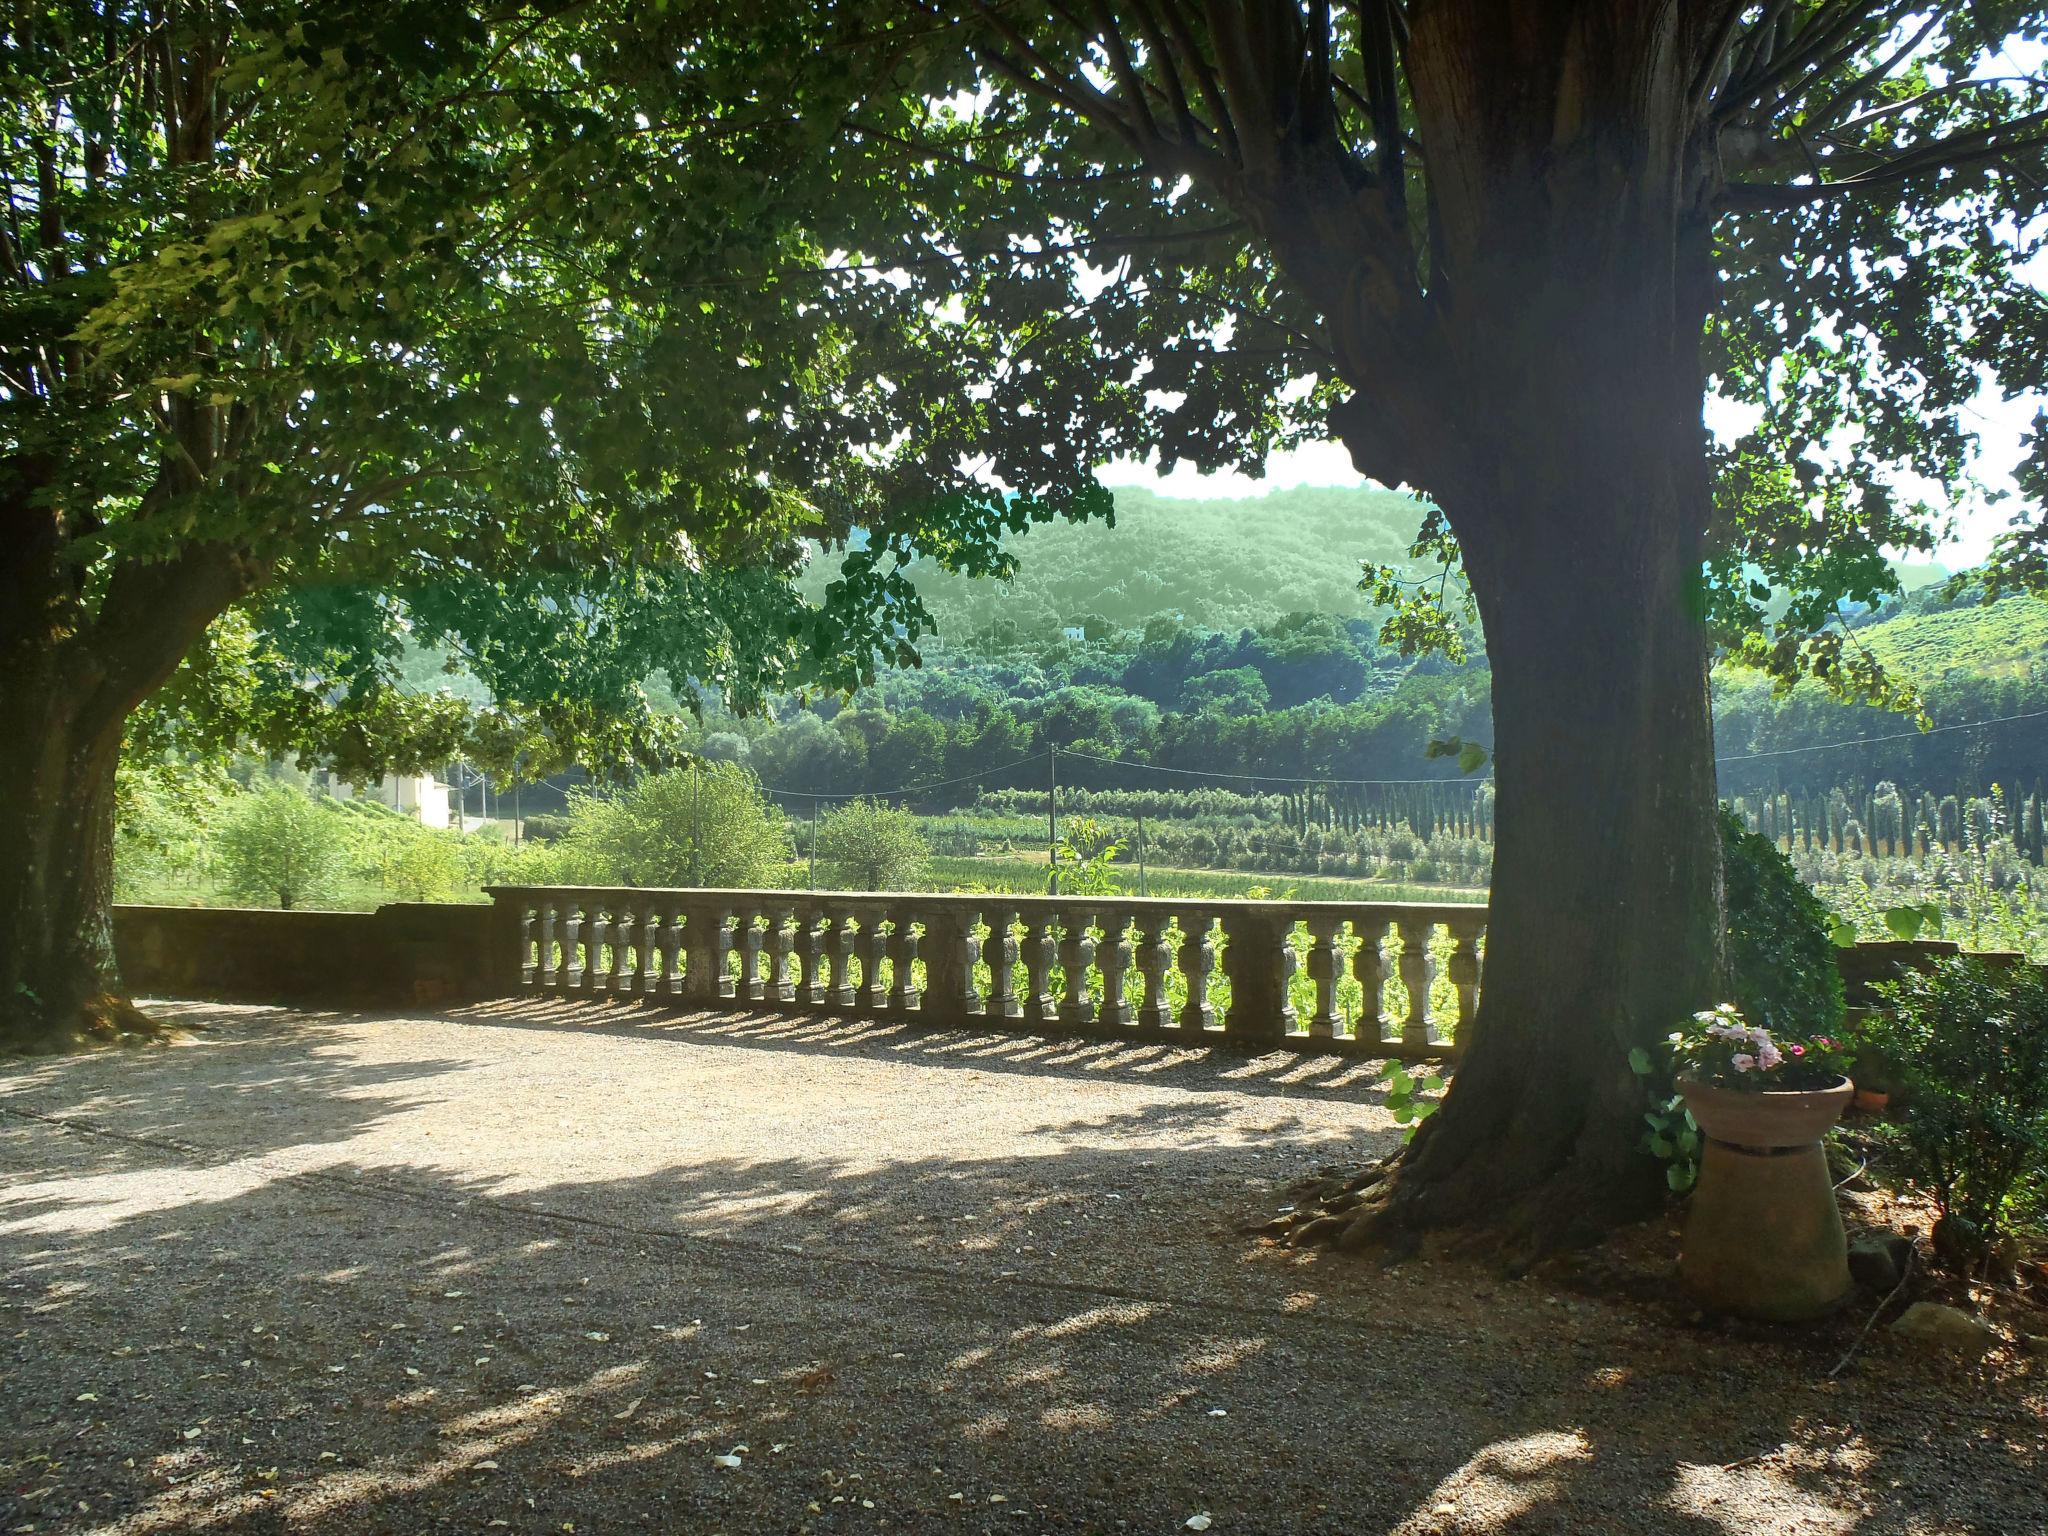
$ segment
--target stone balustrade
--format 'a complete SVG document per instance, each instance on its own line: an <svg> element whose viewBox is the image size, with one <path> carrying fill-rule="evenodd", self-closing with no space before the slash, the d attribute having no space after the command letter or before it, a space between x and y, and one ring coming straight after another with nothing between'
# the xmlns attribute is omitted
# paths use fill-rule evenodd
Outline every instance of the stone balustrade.
<svg viewBox="0 0 2048 1536"><path fill-rule="evenodd" d="M508 991L566 998L645 999L687 1008L769 1010L1167 1041L1296 1046L1413 1059L1450 1057L1468 1036L1478 993L1487 908L1475 904L1180 900L1115 897L832 893L756 890L493 887L497 932L493 964Z"/></svg>

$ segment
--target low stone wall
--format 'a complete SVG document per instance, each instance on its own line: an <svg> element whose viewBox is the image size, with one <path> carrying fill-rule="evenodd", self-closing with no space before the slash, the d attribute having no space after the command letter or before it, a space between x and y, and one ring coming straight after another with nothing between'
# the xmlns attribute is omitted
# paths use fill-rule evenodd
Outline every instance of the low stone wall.
<svg viewBox="0 0 2048 1536"><path fill-rule="evenodd" d="M394 903L368 913L117 905L114 915L115 939L125 984L133 994L325 1006L388 1007L468 1001L508 990L492 966L493 908L478 905Z"/></svg>

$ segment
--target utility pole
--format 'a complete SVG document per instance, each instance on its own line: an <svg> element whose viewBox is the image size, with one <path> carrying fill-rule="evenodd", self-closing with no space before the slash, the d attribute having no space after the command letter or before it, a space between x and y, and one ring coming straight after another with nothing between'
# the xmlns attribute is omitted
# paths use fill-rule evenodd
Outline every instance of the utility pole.
<svg viewBox="0 0 2048 1536"><path fill-rule="evenodd" d="M1057 844L1058 840L1056 816L1057 782L1057 746L1050 746L1048 753L1049 775L1048 806L1048 857L1049 875L1048 893L1056 896L1058 892Z"/></svg>
<svg viewBox="0 0 2048 1536"><path fill-rule="evenodd" d="M810 797L809 887L814 893L817 889L816 874L818 831L818 796L813 793Z"/></svg>
<svg viewBox="0 0 2048 1536"><path fill-rule="evenodd" d="M1149 895L1146 861L1145 827L1143 815L1141 811L1137 815L1137 829L1136 834L1141 898Z"/></svg>

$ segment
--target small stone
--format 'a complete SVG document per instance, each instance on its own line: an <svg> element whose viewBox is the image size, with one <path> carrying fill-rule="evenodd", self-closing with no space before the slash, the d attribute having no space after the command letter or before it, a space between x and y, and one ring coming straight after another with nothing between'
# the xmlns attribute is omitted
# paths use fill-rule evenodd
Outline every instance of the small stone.
<svg viewBox="0 0 2048 1536"><path fill-rule="evenodd" d="M1912 1305L1891 1327L1891 1332L1915 1344L1959 1355L1979 1357L1997 1342L1997 1334L1980 1320L1956 1308L1933 1302L1919 1302Z"/></svg>
<svg viewBox="0 0 2048 1536"><path fill-rule="evenodd" d="M1856 1281L1876 1291L1887 1292L1897 1286L1913 1251L1913 1239L1887 1231L1868 1231L1856 1235L1848 1244L1848 1268Z"/></svg>

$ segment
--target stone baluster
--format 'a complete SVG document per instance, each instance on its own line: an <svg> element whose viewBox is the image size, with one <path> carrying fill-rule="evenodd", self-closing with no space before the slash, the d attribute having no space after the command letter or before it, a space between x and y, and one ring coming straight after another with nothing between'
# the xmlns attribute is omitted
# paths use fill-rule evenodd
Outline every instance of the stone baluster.
<svg viewBox="0 0 2048 1536"><path fill-rule="evenodd" d="M583 964L582 969L582 985L586 996L602 992L607 961L606 951L609 929L609 910L602 895L597 895L585 901L582 931Z"/></svg>
<svg viewBox="0 0 2048 1536"><path fill-rule="evenodd" d="M1397 924L1402 946L1398 964L1399 975L1407 995L1407 1010L1401 1026L1400 1037L1404 1045L1426 1047L1428 1043L1429 961L1428 948L1434 925L1424 920L1404 919Z"/></svg>
<svg viewBox="0 0 2048 1536"><path fill-rule="evenodd" d="M1297 1019L1289 994L1296 958L1291 938L1291 920L1280 914L1255 906L1226 911L1223 919L1226 939L1222 965L1231 985L1231 1004L1225 1026L1229 1038L1254 1043L1278 1040L1291 1031Z"/></svg>
<svg viewBox="0 0 2048 1536"><path fill-rule="evenodd" d="M1091 931L1093 913L1087 909L1073 908L1065 913L1059 951L1065 991L1058 1011L1061 1025L1073 1028L1085 1028L1095 1018L1095 1008L1088 994L1087 972L1095 956L1096 942Z"/></svg>
<svg viewBox="0 0 2048 1536"><path fill-rule="evenodd" d="M1016 1021L1024 1016L1023 1002L1016 994L1015 969L1019 954L1019 946L1015 934L1017 915L1013 908L993 906L987 910L988 934L983 948L990 968L990 983L985 1006L985 1015L992 1022Z"/></svg>
<svg viewBox="0 0 2048 1536"><path fill-rule="evenodd" d="M886 925L890 921L883 908L875 906L864 911L860 921L859 950L861 958L861 975L857 998L858 1012L880 1014L886 1010L888 995L884 963L887 957Z"/></svg>
<svg viewBox="0 0 2048 1536"><path fill-rule="evenodd" d="M1187 997L1182 1009L1179 1022L1182 1030L1197 1033L1210 1029L1215 1023L1215 1011L1209 996L1210 979L1216 965L1216 953L1212 935L1213 920L1207 912L1184 917L1178 954L1179 967L1187 988Z"/></svg>
<svg viewBox="0 0 2048 1536"><path fill-rule="evenodd" d="M1026 992L1021 1002L1021 1019L1030 1026L1053 1026L1058 1020L1058 1002L1052 991L1051 978L1056 955L1055 923L1048 915L1037 915L1026 919L1026 932L1020 949L1026 972Z"/></svg>
<svg viewBox="0 0 2048 1536"><path fill-rule="evenodd" d="M517 986L521 991L530 990L534 987L538 973L538 964L534 945L538 913L522 898L517 905L517 953L518 957Z"/></svg>
<svg viewBox="0 0 2048 1536"><path fill-rule="evenodd" d="M831 958L831 980L827 995L828 1006L835 1010L850 1011L856 1006L857 994L851 974L858 936L854 926L852 908L836 907L829 910L832 926L827 939Z"/></svg>
<svg viewBox="0 0 2048 1536"><path fill-rule="evenodd" d="M1103 1027L1121 1029L1132 1024L1134 1012L1124 990L1124 983L1134 957L1134 947L1128 936L1131 920L1126 912L1112 912L1102 919L1103 936L1097 947L1097 962L1103 989L1097 1020Z"/></svg>
<svg viewBox="0 0 2048 1536"><path fill-rule="evenodd" d="M674 1000L685 995L687 983L685 977L687 962L685 938L687 915L680 905L672 903L666 908L661 940L664 958L659 996Z"/></svg>
<svg viewBox="0 0 2048 1536"><path fill-rule="evenodd" d="M1360 943L1352 959L1352 972L1360 984L1362 995L1360 1014L1352 1038L1363 1043L1374 1044L1382 1042L1382 1016L1386 975L1383 950L1384 922L1371 919L1359 919L1352 924Z"/></svg>
<svg viewBox="0 0 2048 1536"><path fill-rule="evenodd" d="M915 978L915 964L919 956L920 942L914 913L903 908L892 921L887 942L887 952L890 965L890 986L887 1001L887 1013L896 1019L920 1014L920 997Z"/></svg>
<svg viewBox="0 0 2048 1536"><path fill-rule="evenodd" d="M1457 1010L1453 1036L1453 1050L1461 1054L1468 1046L1472 1026L1477 1016L1480 969L1478 947L1482 930L1478 922L1460 921L1450 924L1453 946L1448 965L1449 979L1456 992Z"/></svg>
<svg viewBox="0 0 2048 1536"><path fill-rule="evenodd" d="M556 985L558 972L557 941L557 902L551 897L542 897L540 905L537 982L540 990L552 990Z"/></svg>
<svg viewBox="0 0 2048 1536"><path fill-rule="evenodd" d="M570 898L563 907L561 963L556 981L563 995L572 996L580 990L582 978L582 961L581 936L583 917L583 906L580 899Z"/></svg>
<svg viewBox="0 0 2048 1536"><path fill-rule="evenodd" d="M825 1007L827 996L823 971L826 940L823 915L814 907L807 906L799 910L794 938L796 955L801 972L796 989L796 1001L800 1007L815 1010Z"/></svg>
<svg viewBox="0 0 2048 1536"><path fill-rule="evenodd" d="M641 908L638 927L639 946L635 989L641 998L653 998L659 994L664 972L662 945L664 913L660 903L649 899Z"/></svg>
<svg viewBox="0 0 2048 1536"><path fill-rule="evenodd" d="M739 910L736 940L740 958L740 973L735 992L735 999L751 1003L761 1003L766 995L766 984L761 971L761 958L766 936L758 909L748 906Z"/></svg>
<svg viewBox="0 0 2048 1536"><path fill-rule="evenodd" d="M1172 1025L1172 1012L1165 981L1173 965L1174 947L1169 937L1170 915L1148 908L1138 919L1134 961L1143 981L1142 997L1137 1009L1136 1023L1141 1033L1156 1034L1166 1031Z"/></svg>
<svg viewBox="0 0 2048 1536"><path fill-rule="evenodd" d="M791 962L797 946L796 911L791 907L780 907L771 911L768 918L769 926L767 935L769 972L767 978L766 1001L781 1008L793 1005L797 999L797 988L791 976Z"/></svg>
<svg viewBox="0 0 2048 1536"><path fill-rule="evenodd" d="M1337 938L1343 919L1333 914L1317 912L1307 918L1311 944L1307 959L1307 971L1314 984L1315 1001L1308 1028L1311 1038L1333 1039L1342 1024L1338 1004L1338 986L1342 970Z"/></svg>
<svg viewBox="0 0 2048 1536"><path fill-rule="evenodd" d="M634 989L633 961L637 953L636 904L628 892L620 892L613 899L614 918L611 930L611 955L608 970L607 991L613 995L631 995Z"/></svg>

